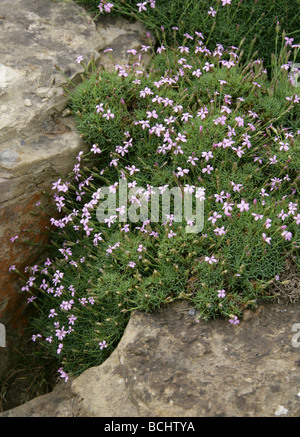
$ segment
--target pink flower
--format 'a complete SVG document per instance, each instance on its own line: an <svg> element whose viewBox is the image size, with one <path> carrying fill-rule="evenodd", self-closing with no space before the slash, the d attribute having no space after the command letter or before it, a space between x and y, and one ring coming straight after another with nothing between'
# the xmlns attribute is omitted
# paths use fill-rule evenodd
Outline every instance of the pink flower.
<svg viewBox="0 0 300 437"><path fill-rule="evenodd" d="M226 233L225 226L220 227L222 228L216 227L218 228L214 229L214 233L217 235L222 236L220 235L225 235Z"/></svg>
<svg viewBox="0 0 300 437"><path fill-rule="evenodd" d="M255 217L255 221L258 221L259 219L262 220L263 219L263 215L255 214L257 213L252 213L252 217L253 215Z"/></svg>
<svg viewBox="0 0 300 437"><path fill-rule="evenodd" d="M142 2L144 3L137 3L138 9L139 7L139 12L146 11L147 11L146 4L147 6L147 2Z"/></svg>
<svg viewBox="0 0 300 437"><path fill-rule="evenodd" d="M231 180L231 184L233 187L233 191L235 192L237 192L235 191L240 192L241 189L243 189L242 184L236 184L232 181Z"/></svg>
<svg viewBox="0 0 300 437"><path fill-rule="evenodd" d="M130 268L134 268L136 265L136 263L132 261L130 261L128 265Z"/></svg>
<svg viewBox="0 0 300 437"><path fill-rule="evenodd" d="M104 9L106 13L107 12L109 14L114 6L114 4L112 3L106 3L106 5L104 5Z"/></svg>
<svg viewBox="0 0 300 437"><path fill-rule="evenodd" d="M97 146L99 145L93 144L91 150L94 154L98 153L99 154L101 153L101 149Z"/></svg>
<svg viewBox="0 0 300 437"><path fill-rule="evenodd" d="M96 105L96 112L99 113L100 112L104 112L103 103L98 104L100 105Z"/></svg>
<svg viewBox="0 0 300 437"><path fill-rule="evenodd" d="M208 166L202 169L202 173L208 172L207 173L207 174L211 174L211 171L215 170L213 169L215 168L209 165L206 165Z"/></svg>
<svg viewBox="0 0 300 437"><path fill-rule="evenodd" d="M271 243L270 244L271 240L271 237L267 237L265 233L263 233L262 236L264 241L270 245Z"/></svg>
<svg viewBox="0 0 300 437"><path fill-rule="evenodd" d="M243 212L244 210L247 211L249 210L249 204L244 201L244 199L242 199L241 203L236 206L241 210L239 211Z"/></svg>
<svg viewBox="0 0 300 437"><path fill-rule="evenodd" d="M60 308L66 311L67 311L72 308L73 303L74 305L74 301L73 299L69 301L62 301L61 305L60 303Z"/></svg>
<svg viewBox="0 0 300 437"><path fill-rule="evenodd" d="M97 246L99 241L102 241L101 233L96 234L94 235L93 244L95 246Z"/></svg>
<svg viewBox="0 0 300 437"><path fill-rule="evenodd" d="M300 224L300 215L298 212L297 216L293 216L293 218L296 222L297 226L298 225Z"/></svg>
<svg viewBox="0 0 300 437"><path fill-rule="evenodd" d="M129 226L129 224L125 224L123 228L122 227L121 232L125 232L126 233L130 231Z"/></svg>
<svg viewBox="0 0 300 437"><path fill-rule="evenodd" d="M81 55L77 57L75 61L75 62L80 64L83 60L83 56Z"/></svg>
<svg viewBox="0 0 300 437"><path fill-rule="evenodd" d="M271 227L271 224L272 220L270 219L266 219L266 221L264 225L267 229Z"/></svg>
<svg viewBox="0 0 300 437"><path fill-rule="evenodd" d="M227 198L226 197L224 194L224 190L223 192L222 190L220 194L214 194L215 200L216 202L220 202L223 203L223 199Z"/></svg>
<svg viewBox="0 0 300 437"><path fill-rule="evenodd" d="M188 164L190 161L191 165L196 166L196 161L200 160L198 158L193 156L189 156L187 162Z"/></svg>
<svg viewBox="0 0 300 437"><path fill-rule="evenodd" d="M272 158L269 158L270 164L271 165L277 163L277 158L275 154Z"/></svg>
<svg viewBox="0 0 300 437"><path fill-rule="evenodd" d="M178 170L177 177L181 177L179 176L183 177L184 175L189 173L189 170L187 169L183 169L180 167L178 167L177 170Z"/></svg>
<svg viewBox="0 0 300 437"><path fill-rule="evenodd" d="M235 119L237 122L239 127L245 126L244 125L244 119L241 117L236 117Z"/></svg>
<svg viewBox="0 0 300 437"><path fill-rule="evenodd" d="M102 341L104 342L99 342L100 349L102 350L103 348L107 348L107 344L105 340Z"/></svg>
<svg viewBox="0 0 300 437"><path fill-rule="evenodd" d="M229 319L229 323L233 324L234 325L239 324L240 321L239 321L237 316L233 316L233 318L231 319Z"/></svg>
<svg viewBox="0 0 300 437"><path fill-rule="evenodd" d="M108 218L106 218L104 219L105 223L109 224L108 225L108 227L112 227L111 226L115 221L115 219L119 216L115 215L113 215Z"/></svg>
<svg viewBox="0 0 300 437"><path fill-rule="evenodd" d="M77 317L73 314L70 316L68 316L69 324L72 324L70 325L74 326L74 322L76 321Z"/></svg>
<svg viewBox="0 0 300 437"><path fill-rule="evenodd" d="M212 15L212 17L215 17L216 13L216 12L211 6L210 9L208 12L209 15Z"/></svg>
<svg viewBox="0 0 300 437"><path fill-rule="evenodd" d="M107 3L105 4L104 5L104 10L106 13L110 13L111 11L114 6L115 5L111 3ZM101 12L102 12L103 8L102 11L100 6L103 6L101 5L102 1L101 2L98 6Z"/></svg>
<svg viewBox="0 0 300 437"><path fill-rule="evenodd" d="M103 114L103 118L106 118L108 121L110 118L114 118L114 114L112 113L110 109L109 110L108 108L107 113Z"/></svg>
<svg viewBox="0 0 300 437"><path fill-rule="evenodd" d="M286 45L292 46L292 42L294 41L294 38L291 38L285 37L285 46L288 46Z"/></svg>
<svg viewBox="0 0 300 437"><path fill-rule="evenodd" d="M64 372L62 368L59 368L58 370L59 374L60 372L61 378L65 378L65 382L67 382L68 378L68 374L65 372Z"/></svg>
<svg viewBox="0 0 300 437"><path fill-rule="evenodd" d="M208 257L206 255L205 260L205 261L209 263L210 264L217 263L218 261L214 256Z"/></svg>
<svg viewBox="0 0 300 437"><path fill-rule="evenodd" d="M207 72L212 68L214 67L214 64L209 64L209 62L206 62L203 68L203 70L205 70Z"/></svg>
<svg viewBox="0 0 300 437"><path fill-rule="evenodd" d="M266 197L265 196L269 197L269 194L267 194L264 188L262 188L260 193L259 193L262 197Z"/></svg>
<svg viewBox="0 0 300 437"><path fill-rule="evenodd" d="M175 234L172 230L168 233L168 237L169 239L175 236L176 236L176 232Z"/></svg>
<svg viewBox="0 0 300 437"><path fill-rule="evenodd" d="M50 309L50 314L49 312L48 318L53 318L51 317L57 316L57 312L56 314L55 309Z"/></svg>
<svg viewBox="0 0 300 437"><path fill-rule="evenodd" d="M221 296L222 298L225 297L226 292L225 291L223 288L222 290L218 290L218 295L219 299Z"/></svg>
<svg viewBox="0 0 300 437"><path fill-rule="evenodd" d="M205 158L206 161L210 160L209 159L214 157L211 151L206 152L205 150L203 153L202 151L202 157Z"/></svg>
<svg viewBox="0 0 300 437"><path fill-rule="evenodd" d="M179 142L179 141L183 142L187 142L186 137L186 135L179 133L178 134L177 138L176 136L176 141Z"/></svg>
<svg viewBox="0 0 300 437"><path fill-rule="evenodd" d="M289 240L289 242L292 238L292 233L287 231L283 231L281 235L285 237L284 238L285 240Z"/></svg>
<svg viewBox="0 0 300 437"><path fill-rule="evenodd" d="M213 215L208 218L208 222L209 221L211 220L214 225L215 223L217 220L217 219L222 217L222 215L221 215L216 212L214 212Z"/></svg>

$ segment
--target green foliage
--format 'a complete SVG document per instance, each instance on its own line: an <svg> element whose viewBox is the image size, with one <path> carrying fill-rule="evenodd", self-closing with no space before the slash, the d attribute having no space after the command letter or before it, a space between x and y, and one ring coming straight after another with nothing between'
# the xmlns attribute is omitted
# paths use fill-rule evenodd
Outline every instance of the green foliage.
<svg viewBox="0 0 300 437"><path fill-rule="evenodd" d="M300 103L285 69L277 68L275 77L270 82L260 60L242 66L237 49L206 52L197 39L188 52L182 53L180 48L167 48L155 56L148 70L140 74L135 58L128 68L110 74L100 69L94 71L71 95L70 106L82 137L91 150L86 155L80 154L68 182L56 181L54 198L61 218L51 217L53 252L45 265L30 270L35 279L25 277L25 286L39 312L33 326L42 346L59 360L65 372L75 375L105 360L117 344L133 310L151 311L178 299L189 299L205 319L223 316L236 324L245 309L254 306L258 298L270 299L270 283L280 280L286 258L299 263L297 252L299 241L299 214L298 209L300 132L291 131ZM183 196L187 188L197 193L205 188L204 230L195 234L186 232L186 216L179 222L163 216L159 220L121 221L118 186L124 176L128 182L151 192L151 187L179 187ZM96 211L103 187L116 188L117 202L106 224L98 221ZM288 62L290 54L284 44L279 54L282 62ZM131 204L132 191L126 200ZM279 65L275 59L273 68Z"/></svg>
<svg viewBox="0 0 300 437"><path fill-rule="evenodd" d="M177 39L181 40L184 34L188 34L194 38L196 30L204 35L206 46L212 50L220 41L226 49L231 46L239 46L242 39L245 39L243 47L244 53L244 60L250 59L256 51L259 57L263 59L267 68L271 66L271 56L274 52L276 43L275 30L277 25L281 27L289 37L293 37L295 45L299 36L300 0L268 0L250 1L232 0L231 4L222 5L220 0L213 1L209 0L156 0L156 8L151 8L149 2L146 6L147 10L139 12L136 0L116 0L111 2L114 6L111 12L112 16L123 16L143 22L151 32L157 35L160 41L164 41L169 45L176 44L174 36L173 27L178 27ZM80 0L79 3L85 6L89 12L98 16L100 12L98 7L100 0ZM211 8L216 11L216 15L208 14Z"/></svg>

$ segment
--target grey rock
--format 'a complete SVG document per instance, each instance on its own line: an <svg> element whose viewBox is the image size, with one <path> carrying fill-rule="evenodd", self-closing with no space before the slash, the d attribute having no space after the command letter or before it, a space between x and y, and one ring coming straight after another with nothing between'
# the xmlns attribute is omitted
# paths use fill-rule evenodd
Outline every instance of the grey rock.
<svg viewBox="0 0 300 437"><path fill-rule="evenodd" d="M60 409L58 404L62 402L66 409L64 415L86 417L272 417L280 415L291 417L300 417L300 382L299 365L300 349L292 346L292 327L300 318L300 304L285 305L286 312L281 312L282 306L278 304L261 304L256 311L251 311L253 317L233 326L224 319L194 322L188 314L189 302L179 301L152 313L134 312L118 346L108 359L101 365L87 370L71 381L67 389L70 402L50 394L1 414L9 417L39 415L54 417Z"/></svg>

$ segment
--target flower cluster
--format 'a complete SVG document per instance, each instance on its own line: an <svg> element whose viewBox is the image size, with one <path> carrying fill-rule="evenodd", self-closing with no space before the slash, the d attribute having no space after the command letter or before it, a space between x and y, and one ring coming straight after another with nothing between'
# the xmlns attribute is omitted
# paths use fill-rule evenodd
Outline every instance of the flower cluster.
<svg viewBox="0 0 300 437"><path fill-rule="evenodd" d="M51 218L53 253L41 266L28 267L23 291L40 311L34 323L34 340L39 339L60 362L59 372L64 379L104 360L119 340L130 313L134 308L148 311L182 297L191 300L203 318L225 316L232 325L237 325L244 309L255 305L256 298L268 296L268 284L283 271L285 258L294 256L299 236L299 208L296 196L299 180L299 131L292 131L293 111L297 110L299 98L288 84L285 69L280 72L284 92L272 95L267 75L260 61L252 61L245 68L240 65L238 48L232 47L227 50L219 44L211 51L203 43L203 35L195 31L192 48L185 46L185 40L175 50L161 46L155 54L150 68L144 72L138 58L145 48L133 55L133 63L124 67L117 66L112 74L102 71L94 72L72 95L71 106L83 138L89 146L89 153L78 153L71 180L63 182L61 178L52 185L56 214ZM161 208L161 220L154 220L150 213L146 218L141 212L143 204L150 209L156 187L161 194L174 187L180 188L183 197L187 193L205 201L204 229L201 234L186 233L186 227L196 225L183 214L181 221L176 220L175 210L164 215ZM102 223L97 219L97 209L103 200L103 186L108 187L109 193L116 194L117 203L109 206L106 220ZM120 180L126 180L130 189L125 198L120 195ZM126 213L125 204L134 209L139 220L130 221ZM148 5L155 2L138 3L141 10ZM230 1L223 1L223 6L230 5ZM100 2L103 8L111 4Z"/></svg>

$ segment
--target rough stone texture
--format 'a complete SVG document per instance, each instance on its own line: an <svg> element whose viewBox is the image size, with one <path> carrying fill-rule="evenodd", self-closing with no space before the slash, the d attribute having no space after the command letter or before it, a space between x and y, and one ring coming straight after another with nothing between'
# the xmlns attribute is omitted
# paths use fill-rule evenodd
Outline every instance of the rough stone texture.
<svg viewBox="0 0 300 437"><path fill-rule="evenodd" d="M288 417L300 417L300 346L299 338L294 337L294 347L292 341L296 331L292 331L293 324L300 322L300 304L263 304L255 311L246 311L244 318L239 325L232 326L224 319L195 322L195 316L189 315L190 305L186 302L176 302L161 310L149 314L134 312L117 348L102 366L90 368L70 383L69 395L73 402L72 406L51 395L36 399L23 406L2 413L2 417L27 416L56 416L60 401L70 409L63 413L70 416L93 417L215 417L219 416L234 417L273 417L282 414Z"/></svg>
<svg viewBox="0 0 300 437"><path fill-rule="evenodd" d="M83 67L75 61L79 55L83 56L86 66L93 57L96 65L102 64L106 68L112 68L113 62L125 66L131 55L126 52L130 48L138 48L141 44L141 36L144 32L140 24L129 24L123 20L114 20L103 18L96 24L76 2L54 2L50 0L1 0L0 17L0 218L1 225L0 234L1 255L0 260L0 322L15 331L22 332L27 323L24 301L24 295L19 292L20 287L15 274L8 273L9 267L14 264L22 273L25 266L33 264L41 254L45 255L45 249L37 246L31 246L10 242L10 238L19 234L19 241L27 238L26 230L44 231L48 222L40 217L32 216L31 212L37 202L43 200L42 189L51 194L51 183L58 178L58 173L64 176L73 169L75 158L79 151L85 149L72 118L65 109L69 99L62 92L67 83L67 77L74 84L80 83ZM110 54L102 52L108 45L115 48L112 61ZM47 234L43 239L36 240L43 244L47 243ZM56 69L55 65L59 66L65 77ZM150 61L144 56L143 65Z"/></svg>
<svg viewBox="0 0 300 437"><path fill-rule="evenodd" d="M112 71L116 64L124 67L132 57L127 51L133 49L137 50L142 46L140 44L149 45L149 40L153 46L155 44L155 40L152 35L147 34L142 23L136 22L129 22L121 18L115 18L108 16L98 18L96 25L97 32L100 36L103 43L99 49L100 61L104 66L107 71ZM137 56L133 57L136 61L140 62L141 68L148 66L151 59L150 55L143 53L142 57ZM113 51L106 52L105 49L112 49Z"/></svg>

